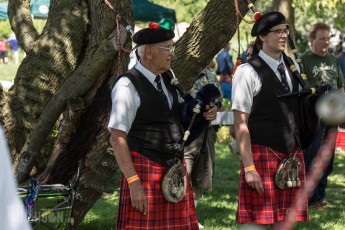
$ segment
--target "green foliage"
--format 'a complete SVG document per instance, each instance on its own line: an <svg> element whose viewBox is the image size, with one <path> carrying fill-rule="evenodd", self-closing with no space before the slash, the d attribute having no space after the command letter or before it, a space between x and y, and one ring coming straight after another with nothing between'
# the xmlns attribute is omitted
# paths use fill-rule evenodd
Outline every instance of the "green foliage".
<svg viewBox="0 0 345 230"><path fill-rule="evenodd" d="M324 21L340 31L341 33L345 33L345 8L345 0L315 0L305 1L293 0L293 6L295 10L295 41L297 49L300 53L305 52L308 48L308 35L311 25L319 21ZM149 0L155 3L173 9L175 9L178 23L184 21L190 23L197 14L205 7L209 0ZM247 24L243 21L240 25L240 38L241 42L240 47L240 52L245 50L249 42L254 40L250 35L250 31L252 27L252 24ZM272 9L272 1L256 1L255 6L256 10L265 13ZM237 34L235 34L231 43L232 47L230 51L235 59L237 57L238 49ZM245 18L249 20L253 20L253 14L249 9Z"/></svg>
<svg viewBox="0 0 345 230"><path fill-rule="evenodd" d="M328 24L332 27L338 29L341 33L345 33L345 16L343 12L345 11L345 0L318 0L302 1L294 0L295 11L296 43L299 51L303 52L308 49L308 40L309 31L312 25L317 22L324 22Z"/></svg>
<svg viewBox="0 0 345 230"><path fill-rule="evenodd" d="M178 22L186 22L191 23L191 22L196 15L206 6L209 0L151 0L151 2L173 9L176 11L176 17Z"/></svg>
<svg viewBox="0 0 345 230"><path fill-rule="evenodd" d="M10 25L9 20L0 20L0 37L5 37L7 39L13 31L12 30ZM39 33L41 33L46 23L46 20L44 19L33 19L33 22L34 26Z"/></svg>
<svg viewBox="0 0 345 230"><path fill-rule="evenodd" d="M3 37L7 39L12 32L10 25L8 22L8 20L0 20L0 37Z"/></svg>
<svg viewBox="0 0 345 230"><path fill-rule="evenodd" d="M222 100L222 106L226 111L230 111L231 107L231 100L224 98Z"/></svg>

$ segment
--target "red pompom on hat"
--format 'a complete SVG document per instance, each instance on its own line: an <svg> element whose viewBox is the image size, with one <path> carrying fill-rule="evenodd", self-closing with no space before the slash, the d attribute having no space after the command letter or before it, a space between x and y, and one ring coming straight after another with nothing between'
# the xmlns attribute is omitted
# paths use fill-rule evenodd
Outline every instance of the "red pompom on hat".
<svg viewBox="0 0 345 230"><path fill-rule="evenodd" d="M150 22L149 25L149 29L158 29L159 25L158 27L158 23L154 22Z"/></svg>
<svg viewBox="0 0 345 230"><path fill-rule="evenodd" d="M258 12L258 11L254 13L254 20L257 21L262 17L262 16L261 12Z"/></svg>
<svg viewBox="0 0 345 230"><path fill-rule="evenodd" d="M170 40L174 38L175 36L174 32L172 30L168 30L161 27L155 22L151 22L150 24L149 22L149 27L141 30L137 32L133 35L133 42L137 44L137 45L152 44Z"/></svg>

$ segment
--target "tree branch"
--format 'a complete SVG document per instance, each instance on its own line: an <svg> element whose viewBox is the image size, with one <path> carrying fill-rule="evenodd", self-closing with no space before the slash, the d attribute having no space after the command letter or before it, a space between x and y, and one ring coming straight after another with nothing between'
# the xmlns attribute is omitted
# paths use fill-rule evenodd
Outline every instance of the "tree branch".
<svg viewBox="0 0 345 230"><path fill-rule="evenodd" d="M174 59L172 66L182 85L189 89L193 84L198 74L214 57L235 34L237 29L236 20L236 11L234 3L235 0L227 0L223 1L215 0L210 0L206 7L203 10L192 22L184 35L176 42L176 57L183 57ZM243 16L248 10L247 4L244 1L238 0L239 10Z"/></svg>
<svg viewBox="0 0 345 230"><path fill-rule="evenodd" d="M41 116L28 136L24 146L21 151L19 161L15 162L16 173L18 181L24 181L28 176L33 166L37 159L38 154L47 137L61 113L65 108L68 99L73 98L80 97L86 93L88 89L90 89L107 64L118 52L117 41L115 33L112 33L98 48L89 60L85 60L71 76L64 82L63 86L59 89L46 106L42 112ZM126 39L127 35L125 30L121 28L123 36L120 38L122 45ZM84 84L80 85L80 80L82 77Z"/></svg>
<svg viewBox="0 0 345 230"><path fill-rule="evenodd" d="M22 47L25 52L29 52L34 42L39 38L39 34L33 25L33 21L30 10L30 0L12 0L8 2L8 13L10 25Z"/></svg>

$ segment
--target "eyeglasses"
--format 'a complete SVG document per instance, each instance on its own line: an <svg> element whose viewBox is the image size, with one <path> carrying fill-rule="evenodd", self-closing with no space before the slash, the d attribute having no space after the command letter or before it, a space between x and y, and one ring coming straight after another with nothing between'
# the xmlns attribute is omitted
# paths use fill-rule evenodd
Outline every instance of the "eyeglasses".
<svg viewBox="0 0 345 230"><path fill-rule="evenodd" d="M275 30L271 30L268 32L274 32L277 36L281 36L284 32L285 35L289 35L289 30L287 29L277 29Z"/></svg>
<svg viewBox="0 0 345 230"><path fill-rule="evenodd" d="M329 37L322 37L317 39L322 42L330 41L331 38Z"/></svg>
<svg viewBox="0 0 345 230"><path fill-rule="evenodd" d="M171 46L167 47L156 46L152 45L152 47L153 47L166 50L166 52L167 50L169 54L172 54L174 52L175 48L175 46Z"/></svg>

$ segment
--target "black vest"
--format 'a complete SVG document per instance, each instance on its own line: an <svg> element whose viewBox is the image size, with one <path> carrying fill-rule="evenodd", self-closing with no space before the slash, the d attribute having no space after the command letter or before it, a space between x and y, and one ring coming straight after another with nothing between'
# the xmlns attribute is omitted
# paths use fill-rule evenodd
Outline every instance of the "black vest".
<svg viewBox="0 0 345 230"><path fill-rule="evenodd" d="M261 90L253 99L253 103L252 110L249 116L248 126L250 131L251 143L254 144L270 147L274 149L287 154L291 152L296 142L300 144L299 121L299 112L300 104L298 96L291 96L278 98L277 96L285 93L282 84L267 63L258 56L257 56L248 62L250 63L258 74L262 84ZM292 91L294 92L298 91L298 83L294 77L291 77L293 87ZM290 77L292 74L289 69Z"/></svg>
<svg viewBox="0 0 345 230"><path fill-rule="evenodd" d="M169 82L169 76L165 73L161 75L169 92L173 97L173 104L171 110L155 87L149 82L147 78L134 68L123 75L128 77L135 87L140 97L140 106L136 112L136 116L127 136L127 143L131 151L135 151L147 157L152 160L168 167L172 165L176 161L176 157L183 161L183 153L178 152L182 142L183 132L183 128L181 124L178 103L178 97L177 92Z"/></svg>

